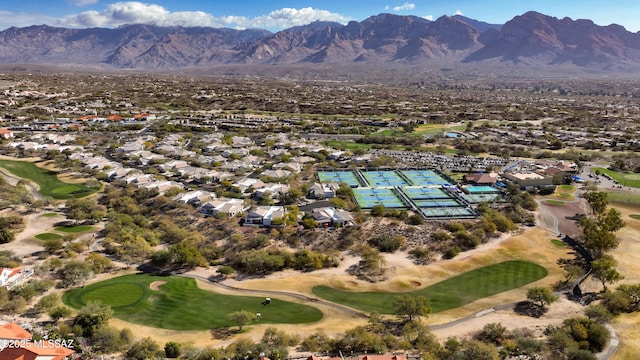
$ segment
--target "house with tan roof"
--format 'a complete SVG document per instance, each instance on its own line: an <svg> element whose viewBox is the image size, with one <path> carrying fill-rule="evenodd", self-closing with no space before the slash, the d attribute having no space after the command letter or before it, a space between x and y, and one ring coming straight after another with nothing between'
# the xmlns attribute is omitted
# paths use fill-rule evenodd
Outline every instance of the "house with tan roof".
<svg viewBox="0 0 640 360"><path fill-rule="evenodd" d="M247 214L244 219L243 225L248 226L258 226L271 227L274 220L281 219L285 216L286 212L285 208L282 206L258 206Z"/></svg>
<svg viewBox="0 0 640 360"><path fill-rule="evenodd" d="M317 222L320 227L329 227L331 226L336 227L351 226L355 225L355 221L352 215L347 211L341 209L337 209L333 207L323 207L321 208L316 208L311 210L310 216Z"/></svg>
<svg viewBox="0 0 640 360"><path fill-rule="evenodd" d="M246 210L246 207L243 199L235 199L222 198L207 202L200 207L199 212L206 216L214 216L218 214L224 214L230 216L234 216Z"/></svg>

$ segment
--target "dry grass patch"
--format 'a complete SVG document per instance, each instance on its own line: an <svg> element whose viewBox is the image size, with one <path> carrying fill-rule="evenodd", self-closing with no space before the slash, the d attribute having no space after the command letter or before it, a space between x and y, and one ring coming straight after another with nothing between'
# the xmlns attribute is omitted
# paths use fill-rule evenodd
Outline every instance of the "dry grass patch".
<svg viewBox="0 0 640 360"><path fill-rule="evenodd" d="M617 352L612 359L613 360L640 359L640 314L636 313L631 314L622 314L617 317L612 324L620 341L620 345Z"/></svg>

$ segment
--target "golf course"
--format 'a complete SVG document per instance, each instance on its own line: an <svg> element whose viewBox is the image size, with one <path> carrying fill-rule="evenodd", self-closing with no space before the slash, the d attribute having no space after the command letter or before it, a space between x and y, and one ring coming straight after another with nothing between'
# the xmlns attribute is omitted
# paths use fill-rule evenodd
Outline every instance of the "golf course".
<svg viewBox="0 0 640 360"><path fill-rule="evenodd" d="M65 199L80 198L94 193L100 189L87 187L83 184L75 184L63 182L59 179L56 172L39 167L33 163L24 161L0 160L0 167L17 177L31 181L36 184L39 188L38 192L43 196L49 196L54 199L64 200Z"/></svg>
<svg viewBox="0 0 640 360"><path fill-rule="evenodd" d="M116 318L129 322L157 328L176 330L203 330L234 326L233 322L228 319L228 314L239 311L247 311L251 313L261 313L261 318L255 323L266 324L296 324L316 322L322 319L323 313L316 308L292 302L283 301L275 298L267 305L263 305L264 298L252 296L237 296L225 295L203 290L197 287L196 279L176 276L160 276L145 274L131 274L113 278L69 291L63 295L63 302L72 308L80 309L89 303L97 301L102 305L111 307Z"/></svg>
<svg viewBox="0 0 640 360"><path fill-rule="evenodd" d="M525 261L515 260L517 261L508 261L480 268L461 274L419 290L407 293L416 296L424 296L430 299L432 312L435 313L459 307L470 303L476 300L520 287L541 279L547 275L547 270L539 265ZM340 290L325 286L316 286L312 290L315 295L324 299L352 307L364 311L370 312L374 311L383 314L394 314L393 302L400 293L368 292L355 292Z"/></svg>

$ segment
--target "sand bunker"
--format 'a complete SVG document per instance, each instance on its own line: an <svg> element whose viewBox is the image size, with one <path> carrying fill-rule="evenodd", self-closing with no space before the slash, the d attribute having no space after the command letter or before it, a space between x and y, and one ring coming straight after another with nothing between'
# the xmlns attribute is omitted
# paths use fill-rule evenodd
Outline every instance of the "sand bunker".
<svg viewBox="0 0 640 360"><path fill-rule="evenodd" d="M160 286L166 284L166 281L153 281L149 286L151 290L158 291L160 290Z"/></svg>

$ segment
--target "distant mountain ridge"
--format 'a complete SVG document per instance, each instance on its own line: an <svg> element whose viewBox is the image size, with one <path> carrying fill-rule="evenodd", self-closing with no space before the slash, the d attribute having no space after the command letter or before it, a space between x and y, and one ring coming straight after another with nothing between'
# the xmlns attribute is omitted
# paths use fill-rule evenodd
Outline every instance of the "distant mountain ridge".
<svg viewBox="0 0 640 360"><path fill-rule="evenodd" d="M6 29L0 33L0 63L30 63L34 64L96 66L120 69L171 69L189 67L211 67L234 64L336 64L340 63L403 64L428 64L438 62L492 64L511 63L519 65L553 66L570 64L577 67L605 69L616 69L640 65L640 33L629 32L619 25L599 26L588 20L560 19L535 12L527 12L503 24L490 24L459 15L440 17L434 22L420 17L383 14L370 17L360 22L352 21L345 25L333 22L316 22L306 25L293 27L276 33L257 29L239 30L223 28L191 27L163 27L139 24L112 29L101 28L79 29L58 28L45 25Z"/></svg>

